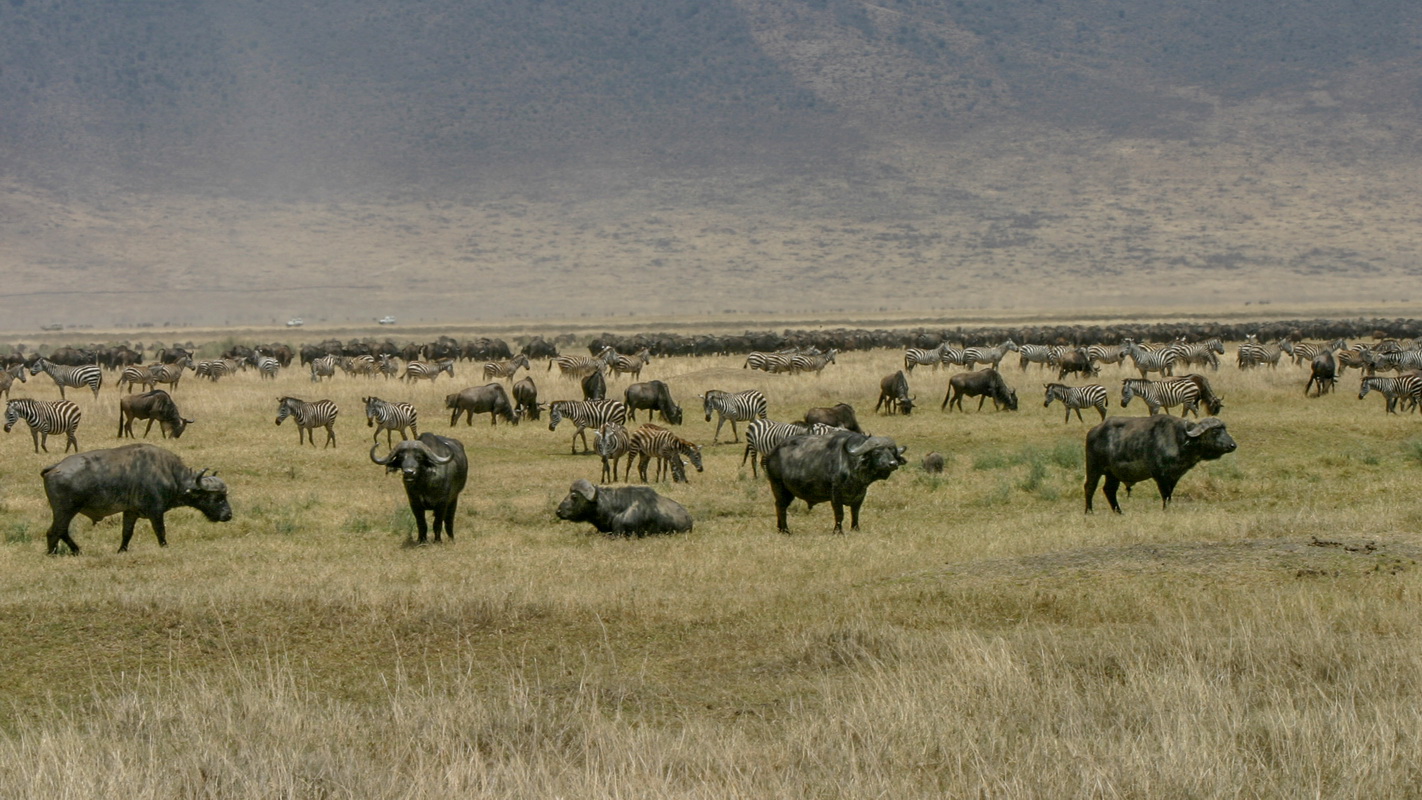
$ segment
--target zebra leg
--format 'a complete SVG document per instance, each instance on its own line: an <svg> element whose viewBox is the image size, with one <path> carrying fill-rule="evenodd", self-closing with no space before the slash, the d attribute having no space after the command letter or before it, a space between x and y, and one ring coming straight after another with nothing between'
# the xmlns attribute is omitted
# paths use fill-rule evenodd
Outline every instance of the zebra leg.
<svg viewBox="0 0 1422 800"><path fill-rule="evenodd" d="M66 430L66 442L65 453L69 452L70 447L72 446L75 452L79 452L80 449L77 443L77 438L74 429Z"/></svg>
<svg viewBox="0 0 1422 800"><path fill-rule="evenodd" d="M612 473L607 456L605 455L601 455L602 463L602 470L600 480L604 482L608 481Z"/></svg>
<svg viewBox="0 0 1422 800"><path fill-rule="evenodd" d="M736 420L733 418L729 420L732 429L733 437L733 443L738 443L739 441L738 433L736 425Z"/></svg>
<svg viewBox="0 0 1422 800"><path fill-rule="evenodd" d="M327 438L327 442L322 449L324 450L326 446L335 447L336 445L336 440L333 423L328 423L325 427L328 435ZM314 445L314 430L313 432L313 447Z"/></svg>

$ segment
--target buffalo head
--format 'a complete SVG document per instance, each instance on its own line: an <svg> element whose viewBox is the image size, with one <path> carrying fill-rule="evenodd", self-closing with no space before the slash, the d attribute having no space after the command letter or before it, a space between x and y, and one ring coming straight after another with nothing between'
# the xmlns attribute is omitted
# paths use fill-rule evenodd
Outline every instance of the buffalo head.
<svg viewBox="0 0 1422 800"><path fill-rule="evenodd" d="M1225 423L1218 418L1210 417L1189 426L1186 430L1186 436L1195 443L1203 460L1215 460L1237 449L1237 444L1227 432Z"/></svg>
<svg viewBox="0 0 1422 800"><path fill-rule="evenodd" d="M418 440L403 440L392 448L387 456L383 459L376 457L377 444L371 447L370 456L371 461L386 468L387 473L401 471L405 480L410 481L417 478L422 469L432 466L445 464L451 461L454 456L437 454L428 445Z"/></svg>
<svg viewBox="0 0 1422 800"><path fill-rule="evenodd" d="M216 473L208 474L208 469L204 469L192 477L192 482L184 489L183 504L199 509L209 521L218 522L230 521L233 515L227 497L227 487L224 481L216 477Z"/></svg>
<svg viewBox="0 0 1422 800"><path fill-rule="evenodd" d="M908 463L902 454L907 450L907 446L896 446L891 438L879 436L871 436L856 444L851 445L846 448L849 455L855 459L855 464L851 471L871 480L880 480L888 478L898 467Z"/></svg>
<svg viewBox="0 0 1422 800"><path fill-rule="evenodd" d="M559 505L556 511L556 516L560 519L572 521L586 521L592 519L596 508L597 488L586 479L579 479L571 485L570 492Z"/></svg>

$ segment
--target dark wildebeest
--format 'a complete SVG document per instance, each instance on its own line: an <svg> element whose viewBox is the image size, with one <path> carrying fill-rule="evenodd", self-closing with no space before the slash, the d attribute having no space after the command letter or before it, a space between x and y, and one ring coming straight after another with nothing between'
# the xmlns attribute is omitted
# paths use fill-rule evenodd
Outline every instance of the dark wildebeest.
<svg viewBox="0 0 1422 800"><path fill-rule="evenodd" d="M862 430L858 424L853 407L845 403L839 403L832 407L818 407L807 410L803 422L808 426L820 424L836 427L862 434Z"/></svg>
<svg viewBox="0 0 1422 800"><path fill-rule="evenodd" d="M939 410L954 406L963 411L962 396L978 396L980 400L978 410L982 409L985 399L992 398L998 411L1005 407L1009 410L1017 411L1018 405L1015 391L1009 388L997 370L989 368L982 370L957 374L950 379L949 389Z"/></svg>
<svg viewBox="0 0 1422 800"><path fill-rule="evenodd" d="M472 415L476 413L491 413L491 425L495 425L498 418L502 417L505 421L516 425L521 415L512 405L502 384L495 382L479 387L470 387L458 392L446 396L446 408L452 409L451 427L456 426L459 415L464 414L467 425L472 425Z"/></svg>
<svg viewBox="0 0 1422 800"><path fill-rule="evenodd" d="M648 382L631 384L624 392L624 401L628 409L630 421L635 421L635 411L640 408L649 410L649 419L653 410L659 412L664 420L670 424L681 425L683 418L682 409L673 400L669 389L665 383L659 380L653 380Z"/></svg>
<svg viewBox="0 0 1422 800"><path fill-rule="evenodd" d="M1086 435L1086 452L1085 511L1092 512L1093 496L1099 480L1105 478L1103 491L1113 511L1120 513L1117 495L1118 486L1124 482L1128 487L1137 482L1152 478L1160 491L1163 509L1168 505L1178 480L1201 460L1214 460L1237 449L1237 444L1227 433L1225 423L1212 416L1194 423L1170 414L1145 417L1111 417L1100 423Z"/></svg>
<svg viewBox="0 0 1422 800"><path fill-rule="evenodd" d="M1059 381L1063 380L1067 374L1072 373L1089 377L1099 374L1099 370L1088 357L1084 349L1079 347L1071 350L1062 355L1059 361Z"/></svg>
<svg viewBox="0 0 1422 800"><path fill-rule="evenodd" d="M591 373L581 379L581 386L584 400L601 400L606 399L606 384L601 369Z"/></svg>
<svg viewBox="0 0 1422 800"><path fill-rule="evenodd" d="M512 392L516 412L520 412L532 420L539 420L541 412L536 385L531 377L525 376L513 385Z"/></svg>
<svg viewBox="0 0 1422 800"><path fill-rule="evenodd" d="M149 420L144 433L145 438L151 430L152 425L156 420L160 425L160 432L164 439L171 433L173 439L180 438L187 425L192 424L194 420L183 418L171 396L165 390L153 390L139 395L131 395L121 398L118 437L133 438L132 426L134 419Z"/></svg>
<svg viewBox="0 0 1422 800"><path fill-rule="evenodd" d="M591 523L598 531L626 536L681 532L689 532L693 526L691 515L681 504L660 495L650 487L614 487L596 486L583 478L574 482L567 497L557 507L556 516L563 520Z"/></svg>
<svg viewBox="0 0 1422 800"><path fill-rule="evenodd" d="M1318 389L1317 396L1332 390L1336 383L1336 363L1332 352L1324 350L1314 357L1311 363L1311 375L1305 389L1306 397L1316 382Z"/></svg>
<svg viewBox="0 0 1422 800"><path fill-rule="evenodd" d="M939 452L932 452L925 456L922 462L922 468L926 473L933 474L938 474L942 473L945 463L944 457Z"/></svg>
<svg viewBox="0 0 1422 800"><path fill-rule="evenodd" d="M166 546L165 512L185 505L200 510L210 521L225 522L232 518L225 483L206 470L195 473L184 465L178 456L164 449L143 442L115 448L75 454L43 470L41 474L53 517L47 536L48 553L55 555L62 540L75 555L81 551L69 534L69 524L75 516L82 514L94 521L122 512L122 536L119 552L127 551L137 518L148 519L160 546Z"/></svg>
<svg viewBox="0 0 1422 800"><path fill-rule="evenodd" d="M876 414L882 405L888 414L900 413L910 415L913 408L914 398L910 396L907 379L904 371L900 370L892 375L884 377L881 381L881 392L875 408Z"/></svg>
<svg viewBox="0 0 1422 800"><path fill-rule="evenodd" d="M1172 381L1189 381L1194 383L1198 388L1201 403L1205 406L1206 412L1212 416L1216 416L1223 410L1223 403L1222 396L1215 394L1208 380L1205 376L1193 373L1177 377L1164 379Z"/></svg>
<svg viewBox="0 0 1422 800"><path fill-rule="evenodd" d="M851 515L851 530L858 530L859 511L871 483L888 478L899 466L907 463L902 454L907 447L898 447L889 437L872 437L850 431L837 431L831 434L798 436L784 442L769 454L764 463L776 507L777 525L780 532L787 533L786 512L791 502L798 497L812 507L819 502L830 501L834 515L834 533L842 533L843 509L848 504Z"/></svg>
<svg viewBox="0 0 1422 800"><path fill-rule="evenodd" d="M463 444L458 440L427 432L414 440L402 440L382 459L375 456L378 443L369 450L371 461L386 468L387 473L399 470L402 474L402 480L417 526L419 545L427 542L428 527L425 516L426 510L433 513L434 541L440 541L442 531L454 540L453 525L460 493L467 482L468 463Z"/></svg>

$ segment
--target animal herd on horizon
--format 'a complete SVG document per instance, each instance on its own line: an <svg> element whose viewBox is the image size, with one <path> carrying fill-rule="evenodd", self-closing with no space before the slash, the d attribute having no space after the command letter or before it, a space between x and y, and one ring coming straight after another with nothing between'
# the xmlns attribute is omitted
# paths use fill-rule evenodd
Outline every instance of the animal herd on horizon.
<svg viewBox="0 0 1422 800"><path fill-rule="evenodd" d="M966 412L962 400L976 396L980 412L989 399L998 411L1017 411L1019 402L1001 367L1008 353L1018 353L1020 372L1057 370L1056 380L1044 383L1044 408L1061 402L1065 423L1091 409L1100 415L1086 436L1085 508L1088 513L1099 481L1113 511L1118 512L1117 487L1154 479L1166 508L1181 477L1199 461L1219 458L1238 448L1218 416L1225 405L1204 374L1178 371L1200 366L1218 371L1225 348L1219 337L1191 343L1182 338L1158 347L1126 339L1112 345L1062 346L1003 341L995 346L906 348L900 369L883 377L874 415L911 415L916 404L908 382L915 369L965 368L949 376L940 413ZM80 453L77 432L84 411L64 390L87 388L99 399L106 371L118 374L119 438L134 438L132 422L146 420L145 438L157 422L162 438L178 439L195 421L183 416L174 397L187 370L215 383L249 370L265 381L290 368L295 354L289 347L234 348L219 358L198 360L184 348L163 349L149 365L131 355L96 363L57 363L58 356L10 355L0 370L0 393L7 396L4 432L25 421L36 453L47 452L48 436L64 434L66 458L41 473L54 518L47 536L48 552L80 551L67 530L73 516L125 515L121 551L128 548L136 518L149 519L161 546L166 544L162 513L187 504L216 521L231 519L224 483L205 470L195 474L164 448L143 444ZM451 425L488 412L491 425L547 416L550 432L566 421L573 429L571 450L600 456L603 482L631 482L634 459L643 485L655 458L654 481L686 482L686 462L703 471L702 446L666 427L683 424L683 413L666 381L638 379L654 358L648 347L629 354L595 343L589 356L562 355L537 349L482 361L482 376L492 382L446 395ZM738 423L745 425L742 464L769 482L779 531L787 533L786 510L794 499L833 505L834 533L842 532L845 506L855 531L868 487L909 463L893 439L863 432L849 402L809 409L798 422L774 422L764 391L709 388L697 394L706 424L717 418L711 442L718 445L724 424L730 423L731 443L742 443ZM415 405L364 396L366 425L374 430L370 461L401 474L420 542L454 536L455 512L470 469L462 441L420 430ZM1359 400L1373 391L1385 397L1385 414L1422 408L1422 345L1389 339L1374 345L1277 341L1265 344L1251 334L1237 347L1237 369L1277 368L1285 355L1310 373L1303 393L1317 397L1332 391L1348 367L1360 370ZM616 488L579 479L555 513L559 519L588 522L600 531L630 535L690 531L693 518L685 508L648 487ZM300 349L314 385L344 376L397 378L402 385L453 375L461 351L427 349L345 355ZM335 426L340 410L332 400L278 399L277 426L291 418L302 446L324 428L323 450L337 447ZM812 348L748 353L742 368L789 375L820 375L839 353ZM582 389L584 398L540 402L531 360L541 358ZM1102 383L1067 384L1067 377L1099 378L1103 364L1122 370L1120 407L1140 398L1146 417L1108 417L1109 391ZM58 400L10 396L16 382L46 373L61 395ZM607 398L606 375L628 377L622 400ZM943 457L935 452L924 459L924 471L942 471ZM387 455L376 455L385 432ZM639 409L648 419L633 429Z"/></svg>

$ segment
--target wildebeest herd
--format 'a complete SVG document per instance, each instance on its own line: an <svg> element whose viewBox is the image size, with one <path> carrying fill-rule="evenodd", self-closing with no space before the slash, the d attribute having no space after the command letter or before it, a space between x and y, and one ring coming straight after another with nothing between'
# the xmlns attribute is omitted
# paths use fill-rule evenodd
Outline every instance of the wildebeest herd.
<svg viewBox="0 0 1422 800"><path fill-rule="evenodd" d="M11 354L0 372L0 392L8 395L4 431L26 422L36 452L47 451L49 434L65 434L66 450L77 450L81 407L64 395L65 388L88 388L97 399L107 373L118 374L118 436L133 438L133 421L147 421L144 438L157 422L162 437L177 439L195 422L180 411L174 395L186 370L214 382L248 371L256 381L274 378L299 356L315 384L344 377L400 379L402 385L452 376L459 359L479 361L486 383L446 395L451 427L487 412L491 424L537 420L547 412L550 431L565 422L573 427L572 450L601 456L601 481L631 481L633 459L645 484L651 460L674 482L687 480L686 463L702 470L701 446L674 431L685 419L671 383L657 378L638 380L660 354L643 339L592 341L588 356L561 355L546 339L531 339L516 356L500 339L460 343L443 336L438 342L415 347L321 345L235 347L215 358L197 359L190 347L163 348L145 366L140 348L112 348L104 355L64 347L46 356ZM1113 511L1119 512L1118 487L1152 479L1167 505L1180 478L1199 461L1221 458L1238 447L1218 416L1225 404L1201 370L1218 371L1225 348L1220 338L1179 338L1154 346L1124 336L1112 344L1017 344L1012 338L969 346L946 340L884 359L902 367L882 376L874 416L882 421L915 410L910 383L959 365L964 370L948 375L940 412L980 413L990 399L998 411L1018 411L1017 394L1002 364L1014 352L1023 377L1033 365L1057 380L1044 382L1044 407L1060 401L1068 423L1084 409L1096 410L1100 422L1085 435L1085 507L1088 513L1099 481ZM696 393L715 445L728 421L734 444L745 434L743 458L769 485L779 531L787 532L786 511L794 500L833 506L834 532L841 533L845 506L854 530L869 487L909 463L893 438L864 432L851 400L864 402L872 390L852 398L826 397L796 422L774 422L763 391L715 386ZM79 550L67 529L74 516L124 515L121 548L127 550L137 518L149 519L160 544L167 544L162 514L180 506L196 507L214 522L232 518L224 483L207 470L193 472L168 450L144 444L77 453L42 471L43 484L54 517L47 537L48 551ZM459 497L469 478L469 459L461 440L420 431L413 403L362 397L374 441L368 458L390 472L400 472L420 541L453 536ZM1237 369L1276 369L1285 358L1309 371L1304 393L1329 393L1350 366L1361 371L1359 399L1374 391L1384 396L1386 414L1422 404L1422 349L1415 341L1388 338L1366 345L1339 338L1319 345L1280 337L1267 344L1251 333L1236 349ZM590 523L599 531L629 535L690 531L692 513L649 487L614 487L579 478L556 511L557 518ZM836 365L837 349L809 345L747 353L742 368L788 375L819 376ZM276 425L292 419L302 446L324 428L323 449L337 447L338 407L330 399L278 398ZM1102 383L1068 384L1067 379L1094 380L1111 365L1121 373L1121 407L1138 398L1146 405L1147 417L1108 417L1109 391ZM534 363L542 358L561 392L576 383L583 399L540 400ZM44 372L59 391L59 400L9 396L19 383ZM631 382L616 399L608 399L608 380L624 376ZM925 472L941 472L945 459L933 452L923 462ZM647 420L633 430L637 411L646 411ZM976 407L964 408L963 398L979 398ZM388 453L378 455L383 430Z"/></svg>

